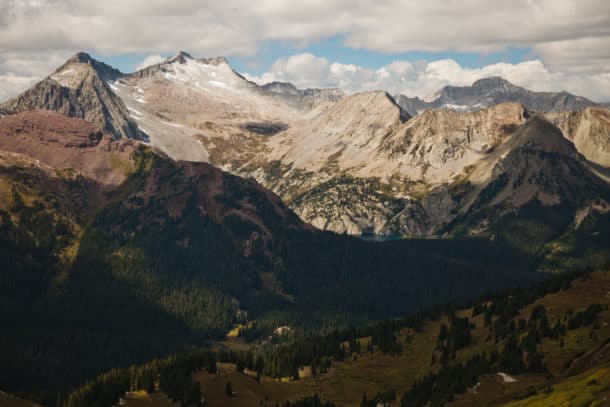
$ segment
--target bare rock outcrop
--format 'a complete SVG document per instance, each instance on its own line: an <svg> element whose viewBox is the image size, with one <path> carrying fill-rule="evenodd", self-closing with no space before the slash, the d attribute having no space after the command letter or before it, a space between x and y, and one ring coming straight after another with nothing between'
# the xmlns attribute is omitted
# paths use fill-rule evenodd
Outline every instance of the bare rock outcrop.
<svg viewBox="0 0 610 407"><path fill-rule="evenodd" d="M121 76L120 72L92 58L87 53L77 53L49 76L28 90L14 98L0 104L0 112L6 115L39 109L56 111L66 116L85 119L115 138L125 138L142 139L146 137L139 129L135 121L131 118L123 101L113 93L108 82L115 80Z"/></svg>

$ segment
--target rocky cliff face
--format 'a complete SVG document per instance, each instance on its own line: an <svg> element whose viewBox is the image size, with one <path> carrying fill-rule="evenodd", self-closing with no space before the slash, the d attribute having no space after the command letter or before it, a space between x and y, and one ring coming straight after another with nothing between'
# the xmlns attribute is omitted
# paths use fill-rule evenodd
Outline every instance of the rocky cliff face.
<svg viewBox="0 0 610 407"><path fill-rule="evenodd" d="M384 92L369 92L346 97L306 125L291 128L266 140L261 155L267 154L267 159L247 160L241 165L235 165L232 170L245 174L254 174L260 182L276 191L303 219L320 228L357 234L362 233L425 235L435 233L443 223L450 220L453 207L452 193L447 186L460 181L483 159L508 140L513 130L527 120L528 112L519 104L502 104L476 113L458 113L450 111L430 111L405 121L405 113Z"/></svg>
<svg viewBox="0 0 610 407"><path fill-rule="evenodd" d="M409 119L409 115L397 105L390 95L383 91L359 93L343 98L323 112L310 120L294 123L290 129L270 139L267 144L270 151L269 160L279 159L296 167L311 170L317 170L335 162L340 169L365 167L381 146L384 138Z"/></svg>
<svg viewBox="0 0 610 407"><path fill-rule="evenodd" d="M404 95L396 95L397 103L412 115L420 113L428 109L445 109L468 112L483 109L498 103L511 102L520 103L528 109L542 112L572 110L580 110L597 104L587 99L564 92L555 93L551 92L534 92L515 85L499 77L488 77L476 81L470 86L445 86L427 101L416 98L410 98Z"/></svg>
<svg viewBox="0 0 610 407"><path fill-rule="evenodd" d="M146 137L138 128L137 124L131 118L123 101L112 91L108 82L115 80L121 76L120 72L106 65L91 58L88 54L78 53L48 77L20 95L0 105L0 112L11 114L37 109L52 110L67 116L85 119L116 138L127 138L142 139Z"/></svg>
<svg viewBox="0 0 610 407"><path fill-rule="evenodd" d="M547 114L547 118L561 129L566 138L572 141L580 153L581 153L589 160L604 167L610 167L610 110L596 107L589 107L582 111L562 112Z"/></svg>
<svg viewBox="0 0 610 407"><path fill-rule="evenodd" d="M215 135L213 129L201 140L209 154L212 163L232 172L245 176L254 176L259 182L275 191L301 218L319 228L356 234L364 232L392 235L430 235L458 229L449 227L462 210L468 210L486 185L493 179L498 158L509 152L514 133L534 114L519 103L503 103L472 112L458 112L448 109L431 110L411 118L386 92L365 92L345 97L305 119L291 121L287 129L263 137L253 138L246 136L224 139ZM525 203L535 199L531 195L519 192ZM485 228L472 226L472 233Z"/></svg>
<svg viewBox="0 0 610 407"><path fill-rule="evenodd" d="M276 190L302 218L318 227L348 233L374 232L380 234L419 235L464 233L475 234L488 233L504 214L511 213L529 205L539 205L565 209L564 218L573 219L577 211L599 198L605 201L606 183L596 176L570 140L563 137L560 130L538 115L533 115L519 104L500 104L488 109L471 113L459 113L451 111L430 111L402 123L398 120L390 121L395 127L385 126L387 133L379 133L379 140L368 140L361 145L376 146L365 154L370 160L358 164L357 155L343 156L341 151L330 149L335 146L332 138L327 139L327 145L316 148L309 159L299 162L292 159L307 153L286 153L257 173L261 181ZM324 152L328 152L326 164L322 165ZM307 146L306 139L303 135L298 141ZM324 139L323 135L318 135L315 140Z"/></svg>
<svg viewBox="0 0 610 407"><path fill-rule="evenodd" d="M437 184L448 181L464 172L467 167L474 165L506 140L515 128L526 121L530 114L521 104L505 103L472 113L459 113L448 110L427 111L409 121L393 136L388 139L384 147L388 157L412 168L420 168L420 177L428 183ZM415 173L409 173L409 177L417 179Z"/></svg>

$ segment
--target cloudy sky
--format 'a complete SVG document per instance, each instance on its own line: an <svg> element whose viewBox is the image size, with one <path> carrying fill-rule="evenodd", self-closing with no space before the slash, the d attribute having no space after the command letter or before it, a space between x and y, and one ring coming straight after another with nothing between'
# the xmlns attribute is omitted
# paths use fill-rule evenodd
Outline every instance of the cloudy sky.
<svg viewBox="0 0 610 407"><path fill-rule="evenodd" d="M466 85L481 77L498 74L517 84L534 90L567 91L599 101L610 101L610 1L606 0L428 0L422 1L400 0L169 0L0 0L0 101L12 96L44 77L76 51L84 50L127 73L184 50L196 56L226 56L236 70L257 81L290 81L301 87L340 87L348 92L375 89L424 97L446 84Z"/></svg>

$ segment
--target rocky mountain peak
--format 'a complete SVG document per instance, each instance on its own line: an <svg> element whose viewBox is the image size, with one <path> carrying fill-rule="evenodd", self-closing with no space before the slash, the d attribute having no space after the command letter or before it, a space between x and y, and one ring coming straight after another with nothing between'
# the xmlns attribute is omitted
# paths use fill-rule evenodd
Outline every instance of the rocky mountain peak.
<svg viewBox="0 0 610 407"><path fill-rule="evenodd" d="M120 83L131 83L148 78L160 76L171 82L181 82L190 86L194 83L196 87L203 83L211 81L218 84L229 82L235 84L239 83L243 86L248 86L246 79L233 70L224 57L198 58L194 57L189 53L185 51L179 51L176 55L161 62L148 66L137 71L123 76Z"/></svg>
<svg viewBox="0 0 610 407"><path fill-rule="evenodd" d="M394 99L388 92L381 90L377 90L375 91L371 91L359 92L342 99L339 105L349 106L353 109L357 108L370 110L378 115L387 112L396 112L400 122L404 122L411 118L408 112L407 112L398 105Z"/></svg>
<svg viewBox="0 0 610 407"><path fill-rule="evenodd" d="M169 58L160 64L171 64L175 63L184 64L190 61L193 61L201 64L217 66L222 65L229 65L225 57L221 56L217 57L203 58L195 58L189 53L185 51L180 51L174 56Z"/></svg>
<svg viewBox="0 0 610 407"><path fill-rule="evenodd" d="M188 61L196 59L189 53L184 51L180 51L175 55L173 56L168 58L164 61L160 63L152 65L148 67L147 67L143 69L148 69L148 68L162 65L173 64L184 64Z"/></svg>
<svg viewBox="0 0 610 407"><path fill-rule="evenodd" d="M525 92L526 90L518 86L499 76L492 76L479 79L475 81L470 85L464 86L446 85L441 90L434 94L434 98L427 101L438 103L439 100L449 100L457 98L461 99L478 97L481 98L489 97L490 92L501 94L508 94L516 92ZM510 100L514 101L518 102L518 100Z"/></svg>
<svg viewBox="0 0 610 407"><path fill-rule="evenodd" d="M564 137L560 129L547 120L540 114L535 114L521 126L515 132L511 141L513 147L525 146L532 151L538 151L563 155L570 155L577 152L573 143Z"/></svg>
<svg viewBox="0 0 610 407"><path fill-rule="evenodd" d="M88 53L81 51L75 54L70 58L65 62L67 63L89 63L94 60L93 59Z"/></svg>
<svg viewBox="0 0 610 407"><path fill-rule="evenodd" d="M226 58L222 56L217 57L205 58L200 58L196 59L198 62L203 63L209 65L219 66L220 65L229 65L229 64Z"/></svg>
<svg viewBox="0 0 610 407"><path fill-rule="evenodd" d="M192 55L189 53L185 51L179 51L175 56L169 59L168 58L168 62L174 62L185 63L187 59L194 59Z"/></svg>
<svg viewBox="0 0 610 407"><path fill-rule="evenodd" d="M38 109L55 111L66 116L82 118L92 123L104 132L110 134L115 138L127 138L142 139L146 136L139 130L137 125L131 118L122 100L112 92L110 83L124 76L121 72L104 63L96 60L84 52L79 52L69 59L49 76L21 94L0 105L0 112L7 114L13 114Z"/></svg>
<svg viewBox="0 0 610 407"><path fill-rule="evenodd" d="M395 95L398 104L412 115L418 114L428 109L445 109L464 112L471 112L481 110L496 104L507 102L515 102L523 104L527 109L542 112L554 112L570 110L582 110L589 106L599 105L588 99L570 94L564 91L555 93L551 92L539 92L531 91L513 84L502 77L494 76L477 80L469 86L453 86L449 85L444 87L429 97L422 100L416 97L412 98L402 95Z"/></svg>
<svg viewBox="0 0 610 407"><path fill-rule="evenodd" d="M293 106L308 109L313 107L318 103L333 102L337 101L346 95L339 88L316 88L298 89L293 83L286 82L275 81L259 86L259 89L265 94L276 97Z"/></svg>
<svg viewBox="0 0 610 407"><path fill-rule="evenodd" d="M104 81L113 81L121 77L123 75L119 70L93 58L90 54L81 51L76 53L71 57L51 75L67 72L70 68L79 67L81 71L88 69L91 69L97 73ZM71 73L75 71L68 71Z"/></svg>
<svg viewBox="0 0 610 407"><path fill-rule="evenodd" d="M437 106L434 107L450 108L456 110L470 111L489 106L498 103L512 101L519 102L519 100L515 95L526 90L516 86L499 76L494 76L478 79L469 86L456 86L448 85L442 88L437 95L437 99L431 102Z"/></svg>
<svg viewBox="0 0 610 407"><path fill-rule="evenodd" d="M297 96L300 95L300 91L292 83L286 82L275 81L261 85L262 89L268 92L279 95Z"/></svg>
<svg viewBox="0 0 610 407"><path fill-rule="evenodd" d="M496 88L506 90L517 87L510 82L499 76L494 76L490 77L487 77L479 79L472 83L471 87L474 88L485 89Z"/></svg>

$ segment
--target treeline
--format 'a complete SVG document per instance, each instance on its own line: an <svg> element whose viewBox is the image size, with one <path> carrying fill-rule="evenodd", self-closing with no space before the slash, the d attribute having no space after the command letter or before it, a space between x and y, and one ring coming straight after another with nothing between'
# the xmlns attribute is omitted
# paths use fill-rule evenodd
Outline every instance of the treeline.
<svg viewBox="0 0 610 407"><path fill-rule="evenodd" d="M129 391L140 390L146 390L150 392L157 390L163 391L170 398L182 406L199 406L201 399L201 390L200 385L192 380L191 373L205 369L211 373L217 373L217 354L211 351L203 350L194 350L162 359L157 359L143 365L122 369L114 369L97 377L71 393L63 400L58 400L58 405L69 407L104 407L114 405Z"/></svg>
<svg viewBox="0 0 610 407"><path fill-rule="evenodd" d="M352 354L367 351L380 351L386 353L399 353L401 348L398 337L402 330L419 332L426 320L439 318L444 312L450 316L449 325L441 325L438 337L439 347L448 351L447 359L437 374L430 374L418 380L400 400L406 406L442 402L472 386L479 375L497 370L515 373L545 371L543 356L537 349L537 344L545 337L553 337L557 331L560 336L565 334L565 330L550 325L544 307L535 306L529 320L518 324L503 334L501 351L494 350L488 354L479 354L465 362L452 362L455 358L455 352L469 344L472 325L468 318L458 318L455 313L463 307L447 305L422 311L399 320L384 321L367 327L344 329L324 335L309 335L295 337L284 343L244 351L222 350L215 352L204 350L194 350L162 360L156 360L140 367L114 370L89 383L68 397L69 407L91 405L92 400L114 400L126 391L139 388L152 389L155 383L174 400L184 402L191 399L195 392L191 378L193 372L203 369L215 373L217 362L234 363L239 371L247 369L256 372L259 378L264 375L279 378L287 377L298 380L298 369L304 366L311 366L313 376L326 371L335 361L341 361ZM501 295L494 295L488 306L474 307L474 314L493 309L500 315L507 315L508 310L513 313L515 303L526 305L547 294L569 288L571 279L586 278L587 273L556 275L530 289L511 290ZM595 320L588 315L600 313L600 306L591 306L586 310L573 314L570 320L591 322ZM360 344L360 338L370 338L366 351ZM527 334L519 341L517 333L521 329L528 329ZM381 394L368 401L380 400L392 395Z"/></svg>
<svg viewBox="0 0 610 407"><path fill-rule="evenodd" d="M401 319L383 321L366 327L342 329L323 335L313 335L309 334L293 336L285 342L262 348L259 354L263 368L261 372L266 375L274 377L294 377L299 368L305 366L312 366L315 371L321 371L335 360L341 360L353 353L378 351L388 354L400 354L401 345L398 339L402 331L406 332L408 341L410 336L409 332L418 333L426 320L438 320L441 314L449 314L449 326L441 325L438 337L438 347L441 351L441 361L446 364L455 358L456 352L470 344L470 330L474 327L468 318L460 318L456 316L457 311L466 307L473 307L475 316L484 310L491 315L510 316L512 324L504 322L499 316L496 320L497 325L513 327L497 331L502 333L495 340L499 342L516 332L518 328L512 319L521 308L548 294L568 289L572 280L576 278L587 278L588 272L553 275L543 282L529 288L508 290L504 293L483 297L475 303L460 306L451 304L425 309ZM536 311L529 320L531 336L538 338L536 344L542 337L533 330L542 325L541 318L541 311ZM359 338L370 338L366 350L359 342ZM537 353L524 342L523 347L535 358ZM559 328L548 328L549 333L556 332ZM531 366L526 368L534 369L535 361ZM539 328L542 332L546 332L544 328ZM491 317L486 324L491 324ZM591 311L583 311L588 315Z"/></svg>
<svg viewBox="0 0 610 407"><path fill-rule="evenodd" d="M544 356L538 349L538 345L545 338L561 341L559 346L563 346L563 337L567 331L590 325L596 328L597 315L608 307L594 303L578 313L568 312L564 319L558 318L552 324L549 320L546 308L541 305L535 305L527 321L522 318L515 324L513 319L507 324L502 321L501 337L496 337L496 343L501 345L500 353L495 346L489 354L476 354L465 362L447 363L448 356L437 374L431 373L416 381L401 399L401 406L406 407L426 405L438 406L452 400L455 394L463 393L478 382L480 375L501 371L513 374L529 372L538 373L547 372ZM562 279L563 285L558 282L545 284L546 289L553 290L559 287L567 288L569 279ZM443 324L439 333L439 341L448 342L450 331ZM467 338L468 327L467 322L459 322L463 338ZM520 301L533 300L531 296L523 294ZM542 286L534 292L542 293L546 291ZM475 313L480 313L481 307L475 307ZM502 300L503 305L508 303Z"/></svg>
<svg viewBox="0 0 610 407"><path fill-rule="evenodd" d="M576 329L582 326L590 325L597 319L597 315L601 312L608 309L607 305L596 304L592 304L584 310L571 315L567 324L567 329Z"/></svg>
<svg viewBox="0 0 610 407"><path fill-rule="evenodd" d="M474 385L479 375L489 372L491 368L492 360L484 355L477 354L464 363L459 362L448 366L442 367L437 374L429 374L417 380L407 392L401 397L401 407L419 407L425 405L439 406L443 404L447 401L451 400L454 394L465 392L468 387Z"/></svg>
<svg viewBox="0 0 610 407"><path fill-rule="evenodd" d="M449 313L449 329L445 323L441 323L440 329L437 340L437 349L440 349L441 353L440 362L446 365L450 359L455 359L458 350L468 346L471 341L471 334L470 332L474 327L467 317L463 318L457 317L455 313Z"/></svg>
<svg viewBox="0 0 610 407"><path fill-rule="evenodd" d="M567 329L573 329L581 324L588 325L595 322L595 317L604 307L593 305L582 311L572 314L564 321L558 319L551 324L545 308L539 305L534 307L528 320L521 320L515 325L514 318L522 308L549 294L568 289L575 278L588 278L588 271L577 273L554 275L543 282L529 288L509 290L503 293L481 298L477 303L470 303L474 316L486 311L485 325L503 327L497 330L496 343L501 344L501 351L494 350L488 355L480 354L463 363L454 363L457 350L467 347L471 340L470 332L475 326L466 318L456 317L456 311L467 306L448 305L421 311L403 319L386 321L365 328L340 330L331 335L295 339L293 343L276 346L266 351L262 364L271 359L275 364L283 360L287 367L279 372L275 371L275 377L287 376L300 366L311 365L315 368L320 360L330 361L341 360L353 352L359 353L363 351L359 339L369 336L367 351L377 350L386 353L400 353L400 345L397 339L400 332L407 329L407 341L409 337L409 331L418 332L427 319L437 320L441 314L449 314L449 326L442 323L438 337L438 347L442 350L441 361L443 365L437 375L431 374L417 382L414 386L402 399L405 405L423 405L425 400L433 402L446 400L476 383L475 379L481 374L499 370L514 374L526 372L545 372L546 368L543 356L536 346L545 338L561 339ZM518 333L524 330L527 334L519 341ZM381 397L365 401L381 401ZM320 347L320 340L325 345ZM273 376L274 371L267 371ZM332 356L331 360L323 358Z"/></svg>
<svg viewBox="0 0 610 407"><path fill-rule="evenodd" d="M503 334L500 352L495 346L490 353L480 353L473 356L464 362L443 363L437 374L431 373L417 380L407 392L401 397L401 407L416 407L424 405L439 406L453 400L454 395L462 393L477 383L481 375L499 371L515 374L528 372L541 373L547 372L543 354L538 350L537 346L545 337L559 340L566 334L566 329L576 329L581 326L594 324L598 313L606 308L598 304L593 304L583 311L569 317L568 321L579 321L579 323L563 324L559 319L551 326L547 317L547 312L544 306L538 305L534 307L528 321L523 320ZM439 340L446 342L450 336L449 331L445 326L439 334ZM468 325L462 321L459 325L466 333ZM526 334L519 340L521 330L525 330Z"/></svg>
<svg viewBox="0 0 610 407"><path fill-rule="evenodd" d="M529 352L533 350L523 343L519 344L515 336L510 336L500 352L494 349L489 354L481 353L475 355L464 362L454 362L442 365L437 373L430 373L416 380L412 387L401 397L401 407L418 407L423 405L440 406L453 399L454 395L466 392L468 388L474 386L478 381L481 375L498 371L502 371L514 374L528 372L544 372L545 368L540 353L533 354L528 352L527 362L522 362L526 346Z"/></svg>
<svg viewBox="0 0 610 407"><path fill-rule="evenodd" d="M169 398L183 406L200 406L203 399L200 384L192 379L192 373L203 370L211 374L217 374L217 363L235 363L238 371L242 371L246 368L257 371L260 377L265 369L264 355L256 354L251 351L242 352L226 351L212 351L200 349L193 350L162 359L156 359L140 366L133 366L122 369L115 369L102 374L71 393L64 399L58 399L57 405L65 407L104 407L117 404L120 398L130 391L145 390L149 392L158 391L164 392ZM333 403L321 401L318 395L295 401L287 401L282 404L275 404L284 407L334 407ZM227 385L227 396L232 395L232 389L229 381Z"/></svg>

